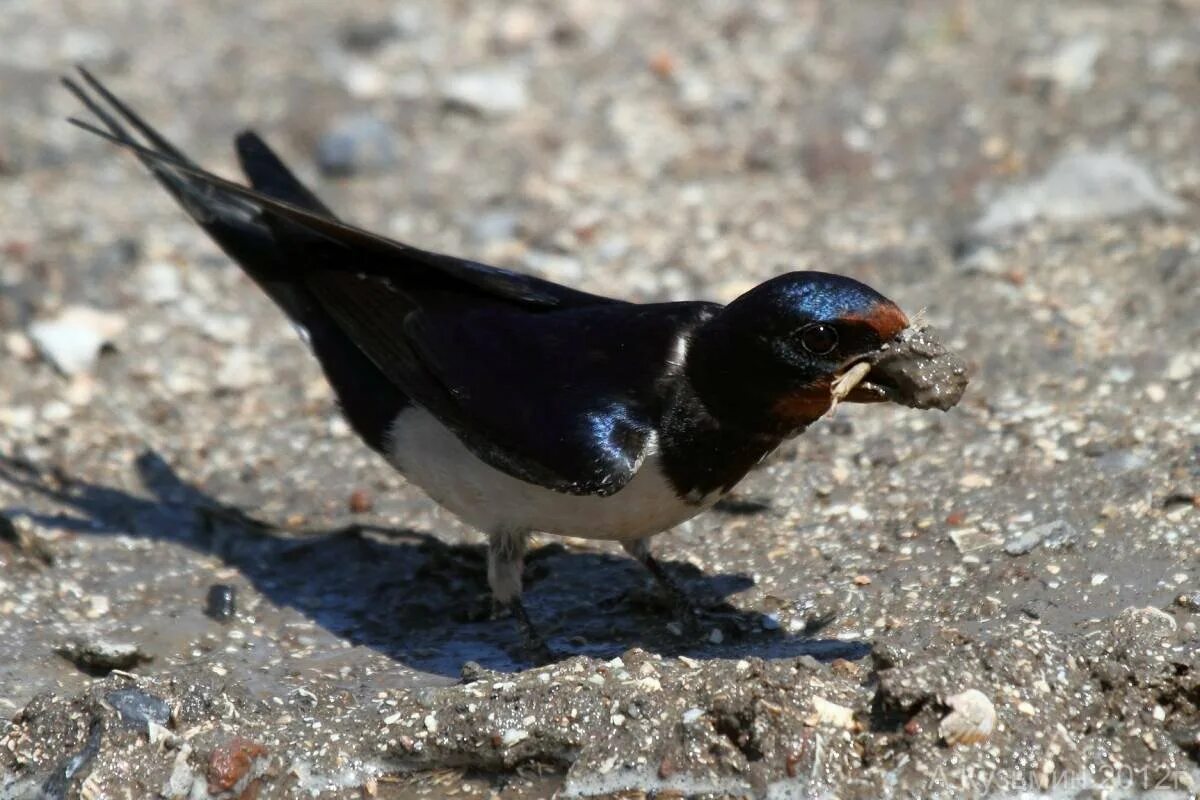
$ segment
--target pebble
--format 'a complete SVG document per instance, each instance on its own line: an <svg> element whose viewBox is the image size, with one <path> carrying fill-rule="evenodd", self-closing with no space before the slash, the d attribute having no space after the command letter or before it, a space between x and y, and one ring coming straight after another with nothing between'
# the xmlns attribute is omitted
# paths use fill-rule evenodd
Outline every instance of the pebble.
<svg viewBox="0 0 1200 800"><path fill-rule="evenodd" d="M351 494L348 503L349 510L353 513L358 514L368 513L373 509L373 502L371 496L366 490L360 489L356 489Z"/></svg>
<svg viewBox="0 0 1200 800"><path fill-rule="evenodd" d="M804 720L804 724L811 727L825 725L848 730L857 730L860 726L854 718L853 709L833 702L819 696L814 696L812 700L813 712Z"/></svg>
<svg viewBox="0 0 1200 800"><path fill-rule="evenodd" d="M182 294L182 282L179 270L174 264L163 261L156 261L145 264L139 272L139 285L144 299L148 302L161 305L169 304L179 299Z"/></svg>
<svg viewBox="0 0 1200 800"><path fill-rule="evenodd" d="M111 691L105 695L105 701L114 708L125 722L136 728L146 727L152 722L160 726L167 725L172 711L166 702L135 687L130 687Z"/></svg>
<svg viewBox="0 0 1200 800"><path fill-rule="evenodd" d="M323 174L330 177L349 177L367 172L385 170L398 164L398 150L393 131L385 122L370 114L363 113L338 119L319 140L316 147L315 158L318 167Z"/></svg>
<svg viewBox="0 0 1200 800"><path fill-rule="evenodd" d="M224 390L238 391L266 383L269 379L269 373L259 355L248 348L238 347L226 352L215 377L216 384Z"/></svg>
<svg viewBox="0 0 1200 800"><path fill-rule="evenodd" d="M1070 92L1082 92L1091 87L1095 78L1094 68L1096 63L1105 50L1106 44L1104 37L1094 33L1088 33L1069 39L1061 44L1052 54L1033 60L1026 69L1025 74L1033 80L1045 81Z"/></svg>
<svg viewBox="0 0 1200 800"><path fill-rule="evenodd" d="M226 622L233 619L236 614L236 587L223 584L215 584L210 586L207 593L204 614L215 621Z"/></svg>
<svg viewBox="0 0 1200 800"><path fill-rule="evenodd" d="M399 35L400 30L395 19L385 16L351 19L341 25L338 35L339 42L345 49L361 52L370 52L378 49L389 40Z"/></svg>
<svg viewBox="0 0 1200 800"><path fill-rule="evenodd" d="M1024 185L1011 188L992 201L972 228L973 233L984 238L996 236L1038 220L1067 223L1119 217L1147 211L1170 215L1181 213L1186 206L1180 200L1165 190L1144 166L1130 157L1116 151L1083 151L1064 156L1042 177Z"/></svg>
<svg viewBox="0 0 1200 800"><path fill-rule="evenodd" d="M1022 555L1030 552L1040 545L1050 550L1059 550L1072 544L1079 538L1079 532L1071 524L1063 520L1056 520L1013 534L1007 538L1004 545L1005 552L1014 556Z"/></svg>
<svg viewBox="0 0 1200 800"><path fill-rule="evenodd" d="M960 553L964 555L972 552L989 548L998 543L995 536L972 527L949 532L949 537L953 542Z"/></svg>
<svg viewBox="0 0 1200 800"><path fill-rule="evenodd" d="M4 348L12 357L20 361L31 361L36 357L37 351L31 340L23 333L19 331L9 331L4 336Z"/></svg>
<svg viewBox="0 0 1200 800"><path fill-rule="evenodd" d="M227 791L235 787L238 783L250 770L255 760L265 755L267 751L263 745L240 736L234 736L214 748L209 759L207 776L209 792L214 794Z"/></svg>
<svg viewBox="0 0 1200 800"><path fill-rule="evenodd" d="M1193 352L1181 352L1172 356L1168 362L1164 377L1170 382L1181 382L1186 381L1193 377L1200 362L1200 356Z"/></svg>
<svg viewBox="0 0 1200 800"><path fill-rule="evenodd" d="M153 659L144 653L137 644L107 640L102 638L75 639L56 647L54 651L83 670L106 673L116 669L127 670Z"/></svg>
<svg viewBox="0 0 1200 800"><path fill-rule="evenodd" d="M501 744L506 747L515 745L523 741L529 737L529 732L524 729L511 729L505 731L501 737Z"/></svg>
<svg viewBox="0 0 1200 800"><path fill-rule="evenodd" d="M387 76L380 69L370 62L355 60L348 65L341 76L346 89L351 96L361 99L377 99L386 93L388 86Z"/></svg>
<svg viewBox="0 0 1200 800"><path fill-rule="evenodd" d="M1193 591L1181 594L1175 598L1175 605L1186 610L1194 612L1200 612L1200 591Z"/></svg>
<svg viewBox="0 0 1200 800"><path fill-rule="evenodd" d="M529 99L526 79L521 72L511 69L495 69L463 72L449 77L442 86L442 97L449 107L464 110L487 117L501 117L519 112L527 106Z"/></svg>
<svg viewBox="0 0 1200 800"><path fill-rule="evenodd" d="M76 305L64 308L56 316L37 320L29 326L28 335L42 355L64 374L71 376L87 372L92 369L101 350L125 329L127 321L121 316L89 307Z"/></svg>

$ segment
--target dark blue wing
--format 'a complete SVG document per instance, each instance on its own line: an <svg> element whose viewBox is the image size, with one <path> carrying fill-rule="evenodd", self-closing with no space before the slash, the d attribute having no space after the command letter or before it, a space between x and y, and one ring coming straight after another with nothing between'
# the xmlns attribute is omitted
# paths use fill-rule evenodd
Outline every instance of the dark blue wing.
<svg viewBox="0 0 1200 800"><path fill-rule="evenodd" d="M409 316L404 333L418 360L452 398L454 410L468 423L458 433L477 454L490 462L513 453L522 463L505 465L511 472L515 466L540 484L571 493L609 494L621 488L635 473L678 372L679 340L712 313L712 305L697 303L647 305L604 305L533 314L507 308L423 309Z"/></svg>
<svg viewBox="0 0 1200 800"><path fill-rule="evenodd" d="M519 306L452 295L422 295L419 303L405 292L380 285L369 277L355 280L329 272L309 276L309 286L368 357L405 393L450 428L485 462L527 481L572 494L611 494L624 486L636 471L678 372L679 342L718 307L703 303L640 305L613 303L533 312Z"/></svg>

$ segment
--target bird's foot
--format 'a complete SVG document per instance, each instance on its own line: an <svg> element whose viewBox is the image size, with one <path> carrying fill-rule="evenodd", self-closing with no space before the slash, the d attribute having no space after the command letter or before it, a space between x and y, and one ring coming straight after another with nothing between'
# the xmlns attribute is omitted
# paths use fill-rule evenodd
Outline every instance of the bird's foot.
<svg viewBox="0 0 1200 800"><path fill-rule="evenodd" d="M559 658L546 642L531 620L523 604L517 599L501 606L502 609L508 611L515 621L522 638L523 648L525 653L535 666L543 666L556 662Z"/></svg>

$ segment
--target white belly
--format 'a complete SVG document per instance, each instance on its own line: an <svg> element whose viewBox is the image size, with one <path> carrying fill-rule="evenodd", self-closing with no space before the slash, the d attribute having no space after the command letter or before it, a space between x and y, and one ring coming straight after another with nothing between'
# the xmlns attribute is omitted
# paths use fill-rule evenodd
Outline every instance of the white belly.
<svg viewBox="0 0 1200 800"><path fill-rule="evenodd" d="M511 531L535 531L593 539L634 540L666 530L698 514L719 498L718 492L692 503L678 496L663 474L655 442L651 442L646 455L633 478L619 491L606 497L573 495L557 492L511 477L480 460L428 411L412 406L398 416L392 428L389 452L391 462L438 503L482 532Z"/></svg>

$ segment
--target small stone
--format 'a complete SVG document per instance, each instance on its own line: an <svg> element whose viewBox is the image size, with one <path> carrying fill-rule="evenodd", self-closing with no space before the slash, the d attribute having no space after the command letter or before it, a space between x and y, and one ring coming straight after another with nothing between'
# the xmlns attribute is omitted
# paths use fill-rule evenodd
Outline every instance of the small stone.
<svg viewBox="0 0 1200 800"><path fill-rule="evenodd" d="M1029 553L1041 543L1042 539L1032 528L1009 537L1005 542L1004 547L1005 552L1013 556L1023 555Z"/></svg>
<svg viewBox="0 0 1200 800"><path fill-rule="evenodd" d="M1195 373L1197 360L1196 353L1182 352L1172 356L1168 362L1164 377L1170 382L1181 382L1189 380Z"/></svg>
<svg viewBox="0 0 1200 800"><path fill-rule="evenodd" d="M1181 594L1175 598L1175 605L1186 610L1194 612L1200 612L1200 591L1194 591Z"/></svg>
<svg viewBox="0 0 1200 800"><path fill-rule="evenodd" d="M651 70L654 74L661 78L669 78L676 72L678 65L676 58L669 50L657 50L650 58L648 63Z"/></svg>
<svg viewBox="0 0 1200 800"><path fill-rule="evenodd" d="M374 64L368 61L354 60L347 66L341 77L348 93L355 98L364 99L377 99L384 95L388 88L387 75Z"/></svg>
<svg viewBox="0 0 1200 800"><path fill-rule="evenodd" d="M393 132L383 121L369 114L358 114L339 119L319 140L316 147L315 160L322 173L331 177L348 177L368 172L384 170L394 166L398 162L397 149Z"/></svg>
<svg viewBox="0 0 1200 800"><path fill-rule="evenodd" d="M954 530L949 533L949 537L955 545L959 552L964 555L993 547L998 543L997 537L973 527Z"/></svg>
<svg viewBox="0 0 1200 800"><path fill-rule="evenodd" d="M369 493L362 489L356 489L351 494L348 503L349 508L352 513L359 514L369 513L373 507L373 502Z"/></svg>
<svg viewBox="0 0 1200 800"><path fill-rule="evenodd" d="M17 331L10 331L4 335L5 350L15 359L26 362L31 361L36 357L37 351L32 341L24 333Z"/></svg>
<svg viewBox="0 0 1200 800"><path fill-rule="evenodd" d="M111 604L108 598L102 595L91 595L87 597L88 607L84 615L89 619L97 619L108 614L111 608Z"/></svg>
<svg viewBox="0 0 1200 800"><path fill-rule="evenodd" d="M853 709L830 701L820 696L814 696L812 699L813 713L803 720L805 725L811 727L826 725L847 730L858 730L862 727L854 718Z"/></svg>
<svg viewBox="0 0 1200 800"><path fill-rule="evenodd" d="M236 614L236 587L223 584L215 584L210 586L207 593L204 614L215 621L226 622L234 618Z"/></svg>
<svg viewBox="0 0 1200 800"><path fill-rule="evenodd" d="M527 79L522 73L511 69L466 71L453 76L444 82L441 95L448 106L487 117L499 117L521 112L528 103Z"/></svg>
<svg viewBox="0 0 1200 800"><path fill-rule="evenodd" d="M224 357L215 377L216 384L222 389L229 391L239 391L268 382L269 375L259 355L248 348L238 347L227 352Z"/></svg>
<svg viewBox="0 0 1200 800"><path fill-rule="evenodd" d="M146 728L150 722L160 726L168 725L171 713L170 706L163 700L147 693L136 687L130 687L112 691L105 695L105 701L114 708L125 722L135 728Z"/></svg>
<svg viewBox="0 0 1200 800"><path fill-rule="evenodd" d="M236 736L227 740L213 750L209 759L208 770L208 791L214 794L227 791L235 787L250 770L255 760L267 754L266 748L260 744L240 736Z"/></svg>
<svg viewBox="0 0 1200 800"><path fill-rule="evenodd" d="M431 733L436 733L438 730L438 720L434 714L427 714L423 720L424 728Z"/></svg>
<svg viewBox="0 0 1200 800"><path fill-rule="evenodd" d="M854 577L853 580L854 585L862 587L870 585L873 582L869 575L861 574Z"/></svg>
<svg viewBox="0 0 1200 800"><path fill-rule="evenodd" d="M685 724L691 724L697 721L704 715L704 710L697 708L691 708L684 712L682 716L682 722Z"/></svg>
<svg viewBox="0 0 1200 800"><path fill-rule="evenodd" d="M527 739L530 735L528 731L524 729L510 729L503 732L500 738L501 745L505 747L511 747Z"/></svg>
<svg viewBox="0 0 1200 800"><path fill-rule="evenodd" d="M191 746L184 743L175 754L170 775L164 785L162 793L167 799L186 798L190 794L194 783L198 782L201 792L204 787L203 780L196 778L189 762L189 758L192 752Z"/></svg>
<svg viewBox="0 0 1200 800"><path fill-rule="evenodd" d="M139 272L139 283L143 297L148 302L155 304L168 304L177 300L182 296L182 282L178 268L172 263L161 261L156 261L144 265Z"/></svg>
<svg viewBox="0 0 1200 800"><path fill-rule="evenodd" d="M505 49L514 50L528 46L541 32L544 27L544 15L540 12L525 6L514 6L504 10L500 15L496 25L496 39Z"/></svg>
<svg viewBox="0 0 1200 800"><path fill-rule="evenodd" d="M710 643L718 645L724 641L724 634L720 628L713 628L710 632L708 638Z"/></svg>
<svg viewBox="0 0 1200 800"><path fill-rule="evenodd" d="M1092 32L1069 39L1049 55L1035 60L1026 68L1025 72L1029 79L1050 83L1066 91L1081 92L1090 88L1094 80L1094 66L1106 47L1105 38Z"/></svg>
<svg viewBox="0 0 1200 800"><path fill-rule="evenodd" d="M977 488L986 488L992 486L992 479L988 476L977 473L966 473L958 480L961 487L970 489Z"/></svg>
<svg viewBox="0 0 1200 800"><path fill-rule="evenodd" d="M133 643L119 642L97 638L95 639L75 639L55 648L55 652L70 661L84 671L106 674L116 669L127 670L152 660L150 656L142 652L139 646Z"/></svg>
<svg viewBox="0 0 1200 800"><path fill-rule="evenodd" d="M103 347L122 332L126 326L126 320L118 315L83 306L69 306L52 318L37 320L30 325L28 333L40 353L64 374L75 375L90 371Z"/></svg>
<svg viewBox="0 0 1200 800"><path fill-rule="evenodd" d="M384 16L379 17L366 17L350 19L342 24L338 32L338 38L342 46L349 50L368 52L376 50L388 41L401 33L395 19Z"/></svg>
<svg viewBox="0 0 1200 800"><path fill-rule="evenodd" d="M1146 211L1169 215L1181 213L1185 207L1183 203L1164 189L1145 167L1127 155L1112 151L1084 151L1063 156L1044 176L1022 186L1011 188L992 201L972 229L973 233L984 238L995 236L1038 220L1068 223L1120 217Z"/></svg>
<svg viewBox="0 0 1200 800"><path fill-rule="evenodd" d="M1071 545L1079 538L1079 531L1064 520L1055 520L1011 535L1006 539L1004 548L1007 553L1014 556L1026 554L1040 545L1050 550L1059 550Z"/></svg>

